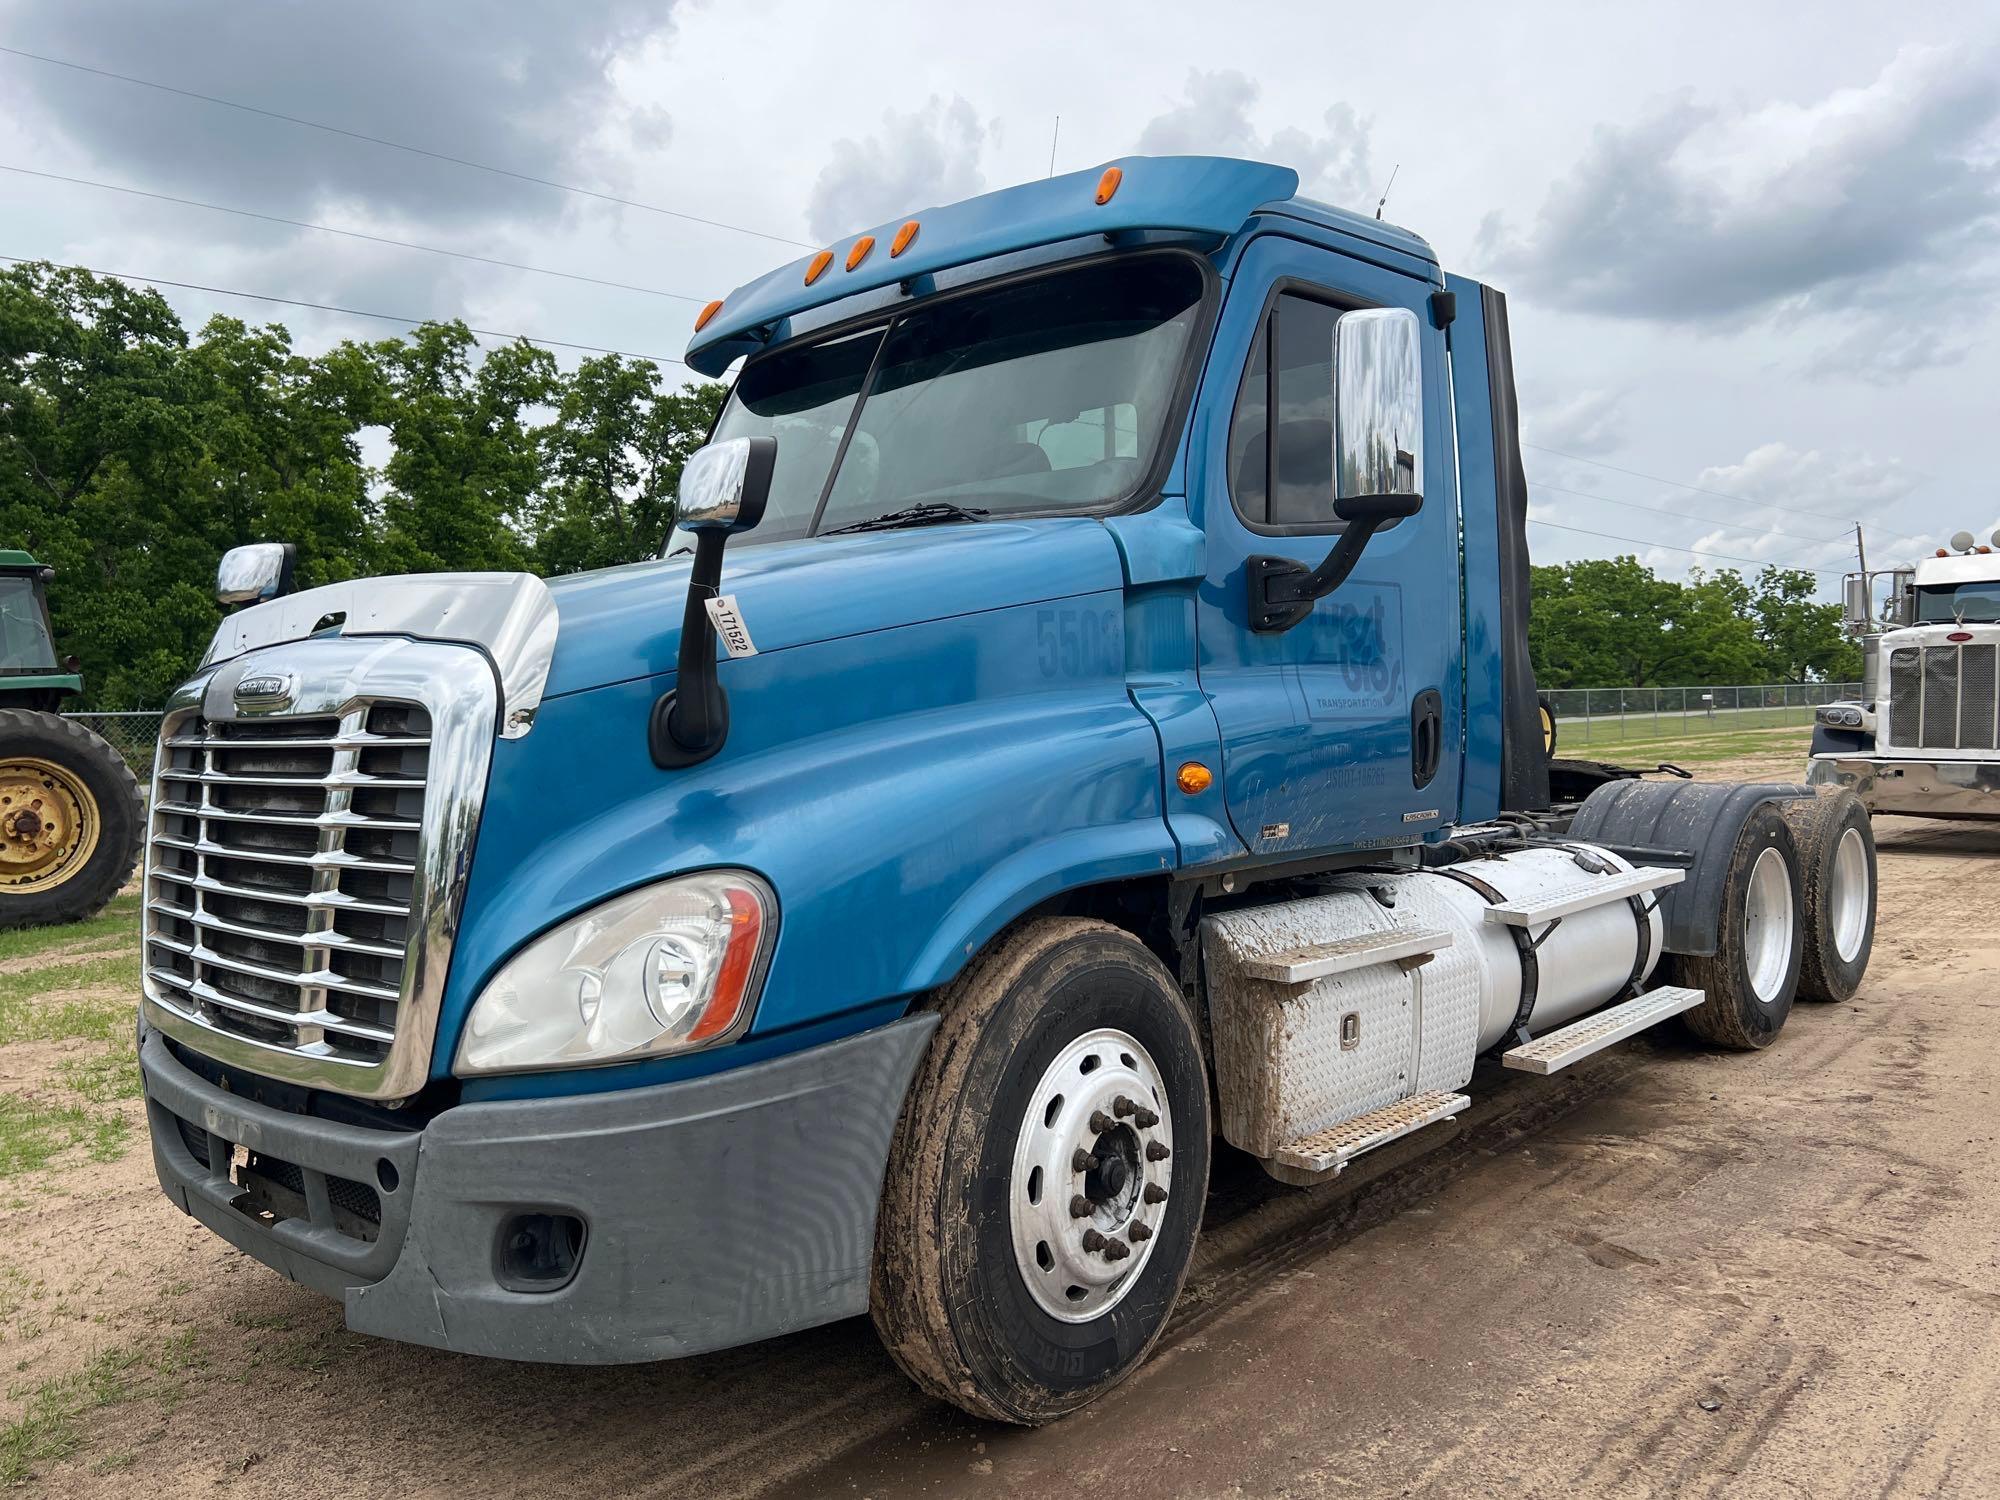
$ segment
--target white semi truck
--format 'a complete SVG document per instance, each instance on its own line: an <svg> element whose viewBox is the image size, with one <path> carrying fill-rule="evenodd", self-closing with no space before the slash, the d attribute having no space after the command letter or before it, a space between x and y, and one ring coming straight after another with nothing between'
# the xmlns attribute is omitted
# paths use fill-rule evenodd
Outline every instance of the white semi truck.
<svg viewBox="0 0 2000 1500"><path fill-rule="evenodd" d="M1945 547L1911 567L1848 575L1845 594L1848 627L1864 641L1864 701L1827 704L1817 710L1808 781L1851 788L1872 812L1939 818L2000 819L2000 549L2000 531L1984 546L1962 531Z"/></svg>

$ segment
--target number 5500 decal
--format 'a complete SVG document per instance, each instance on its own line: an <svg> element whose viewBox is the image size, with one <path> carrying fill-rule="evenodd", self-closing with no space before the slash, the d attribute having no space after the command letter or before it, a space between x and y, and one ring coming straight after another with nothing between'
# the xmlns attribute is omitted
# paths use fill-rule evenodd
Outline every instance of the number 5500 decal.
<svg viewBox="0 0 2000 1500"><path fill-rule="evenodd" d="M1120 674L1125 669L1120 615L1117 609L1050 608L1038 610L1036 616L1040 671L1044 677Z"/></svg>

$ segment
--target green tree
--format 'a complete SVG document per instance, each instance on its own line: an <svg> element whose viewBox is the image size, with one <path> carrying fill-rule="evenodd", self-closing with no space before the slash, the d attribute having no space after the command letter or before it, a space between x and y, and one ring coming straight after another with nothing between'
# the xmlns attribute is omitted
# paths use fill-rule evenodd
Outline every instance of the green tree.
<svg viewBox="0 0 2000 1500"><path fill-rule="evenodd" d="M1772 678L1790 682L1859 680L1861 673L1861 652L1857 643L1843 633L1841 605L1815 601L1816 583L1814 575L1804 570L1767 567L1760 573L1751 606L1756 638L1763 651L1765 669Z"/></svg>

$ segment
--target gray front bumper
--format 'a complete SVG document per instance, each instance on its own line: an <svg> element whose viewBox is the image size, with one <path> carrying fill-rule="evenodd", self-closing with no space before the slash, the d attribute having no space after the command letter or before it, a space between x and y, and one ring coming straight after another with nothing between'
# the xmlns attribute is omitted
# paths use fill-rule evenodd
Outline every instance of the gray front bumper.
<svg viewBox="0 0 2000 1500"><path fill-rule="evenodd" d="M1842 786L1854 791L1869 811L1909 816L1974 819L2000 819L2000 762L1928 761L1908 759L1824 755L1811 758L1807 780L1812 784Z"/></svg>
<svg viewBox="0 0 2000 1500"><path fill-rule="evenodd" d="M924 1013L826 1046L684 1082L594 1095L458 1105L410 1133L362 1128L258 1105L217 1087L178 1061L157 1032L145 1036L140 1053L157 1173L171 1199L220 1235L285 1275L343 1300L349 1327L360 1332L469 1353L548 1362L605 1363L666 1359L737 1345L866 1311L876 1215L888 1147L911 1075L938 1018ZM576 1276L559 1290L526 1293L501 1286L495 1266L501 1228L515 1214L539 1210L577 1215L587 1228ZM231 1174L235 1146L298 1168L307 1212L288 1218L258 1212ZM356 1183L378 1188L379 1232L370 1243L334 1205ZM205 1165L178 1120L205 1146Z"/></svg>

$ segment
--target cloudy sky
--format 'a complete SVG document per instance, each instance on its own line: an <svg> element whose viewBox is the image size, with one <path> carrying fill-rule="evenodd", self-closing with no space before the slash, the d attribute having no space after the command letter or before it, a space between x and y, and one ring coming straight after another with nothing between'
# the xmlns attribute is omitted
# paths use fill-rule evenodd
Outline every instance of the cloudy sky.
<svg viewBox="0 0 2000 1500"><path fill-rule="evenodd" d="M1446 263L1510 292L1541 560L1633 551L1666 572L1731 558L1819 567L1830 592L1865 522L1873 561L1909 556L1960 529L2000 529L2000 491L1986 446L2000 409L2000 25L1985 4L1768 6L1686 3L1654 14L1596 3L1409 7L1107 0L1091 7L1020 0L998 12L912 0L601 0L584 4L286 0L0 0L0 253L404 316L461 316L476 327L668 357L682 352L698 304L819 242L942 201L1046 174L1056 116L1055 166L1074 171L1132 151L1236 153L1295 165L1312 194L1369 211L1394 170L1388 216L1426 235ZM394 324L163 287L192 324L217 311L285 321L308 350Z"/></svg>

